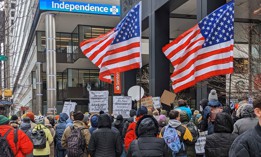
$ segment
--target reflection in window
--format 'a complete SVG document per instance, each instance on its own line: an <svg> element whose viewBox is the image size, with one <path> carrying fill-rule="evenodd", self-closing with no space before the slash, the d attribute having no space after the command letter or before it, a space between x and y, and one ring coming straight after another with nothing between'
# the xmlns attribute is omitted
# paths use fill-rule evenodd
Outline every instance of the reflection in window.
<svg viewBox="0 0 261 157"><path fill-rule="evenodd" d="M244 74L248 73L248 59L246 58L234 58L234 72L237 73Z"/></svg>

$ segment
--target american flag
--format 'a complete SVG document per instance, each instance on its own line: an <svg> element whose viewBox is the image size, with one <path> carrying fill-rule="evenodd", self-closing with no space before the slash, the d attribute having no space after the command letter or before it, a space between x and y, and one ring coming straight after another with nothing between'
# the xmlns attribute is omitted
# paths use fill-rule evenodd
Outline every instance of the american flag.
<svg viewBox="0 0 261 157"><path fill-rule="evenodd" d="M142 63L141 62L141 2L140 2L130 10L117 26L107 33L96 38L91 39L81 42L80 46L82 51L84 55L90 59L94 64L100 68L99 79L105 82L111 83L111 76L117 72L122 72L141 67Z"/></svg>
<svg viewBox="0 0 261 157"><path fill-rule="evenodd" d="M219 75L227 74L231 74L233 71L233 56L234 34L234 1L232 1L222 6L207 16L203 19L196 25L190 29L168 44L163 47L163 52L166 56L171 62L174 67L174 71L171 76L172 84L173 89L175 93L179 92L187 88L195 85L196 83L208 78Z"/></svg>

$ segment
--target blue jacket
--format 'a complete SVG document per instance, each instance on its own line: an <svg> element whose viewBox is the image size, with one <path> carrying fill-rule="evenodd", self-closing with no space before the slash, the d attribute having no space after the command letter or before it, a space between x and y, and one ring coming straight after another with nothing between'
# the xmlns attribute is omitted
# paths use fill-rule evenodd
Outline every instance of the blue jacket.
<svg viewBox="0 0 261 157"><path fill-rule="evenodd" d="M66 128L67 123L66 122L67 118L68 120L68 115L65 113L60 113L60 117L58 123L56 127L55 139L56 143L56 149L59 150L63 150L61 143L61 140L64 132Z"/></svg>
<svg viewBox="0 0 261 157"><path fill-rule="evenodd" d="M178 110L180 110L186 112L189 118L190 121L192 117L192 112L190 108L185 106L181 106L176 108Z"/></svg>
<svg viewBox="0 0 261 157"><path fill-rule="evenodd" d="M66 127L74 125L73 124L73 122L70 118L66 120Z"/></svg>

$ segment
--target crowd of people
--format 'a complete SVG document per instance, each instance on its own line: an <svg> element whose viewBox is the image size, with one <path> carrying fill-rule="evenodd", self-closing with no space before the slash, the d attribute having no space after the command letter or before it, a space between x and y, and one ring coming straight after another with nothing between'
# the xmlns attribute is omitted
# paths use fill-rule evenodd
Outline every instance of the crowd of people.
<svg viewBox="0 0 261 157"><path fill-rule="evenodd" d="M153 109L153 111L142 106L136 110L132 109L129 114L129 118L125 118L121 115L114 117L101 111L97 114L84 114L80 111L76 112L72 112L68 115L60 112L59 116L48 116L36 115L32 112L28 112L21 117L14 115L9 118L0 114L0 156L7 157L90 157L260 157L261 139L261 99L257 99L251 105L245 97L236 105L228 107L223 105L219 102L216 90L211 90L207 99L200 100L201 111L191 110L189 104L181 98L174 109L169 111Z"/></svg>

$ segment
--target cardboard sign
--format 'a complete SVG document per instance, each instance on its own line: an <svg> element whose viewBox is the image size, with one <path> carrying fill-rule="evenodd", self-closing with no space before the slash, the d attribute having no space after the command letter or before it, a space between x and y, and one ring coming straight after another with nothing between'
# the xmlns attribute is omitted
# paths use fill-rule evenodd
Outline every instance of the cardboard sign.
<svg viewBox="0 0 261 157"><path fill-rule="evenodd" d="M63 108L62 113L66 113L70 118L70 112L75 111L75 108L77 104L76 102L66 102L65 100Z"/></svg>
<svg viewBox="0 0 261 157"><path fill-rule="evenodd" d="M141 106L144 106L148 108L149 107L153 107L153 101L152 96L148 96L150 97L142 98L141 100ZM140 101L137 101L137 105L139 105L140 103Z"/></svg>
<svg viewBox="0 0 261 157"><path fill-rule="evenodd" d="M90 91L89 94L90 101L89 106L89 112L92 113L96 113L101 111L101 110L105 112L108 112L108 100L109 92L107 91Z"/></svg>
<svg viewBox="0 0 261 157"><path fill-rule="evenodd" d="M152 98L153 102L154 108L161 108L161 106L160 97L154 97Z"/></svg>
<svg viewBox="0 0 261 157"><path fill-rule="evenodd" d="M166 90L165 89L162 95L160 101L161 99L161 103L163 103L169 106L171 106L171 103L173 103L176 97L176 94Z"/></svg>
<svg viewBox="0 0 261 157"><path fill-rule="evenodd" d="M120 115L124 116L122 117L125 118L129 118L129 113L132 107L132 101L131 97L127 96L113 96L113 113L115 116Z"/></svg>

